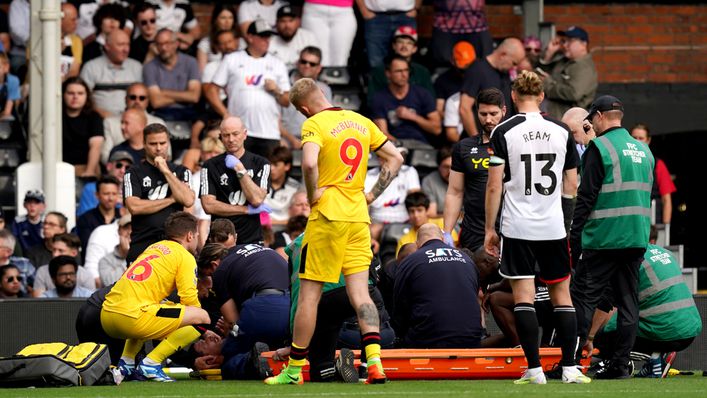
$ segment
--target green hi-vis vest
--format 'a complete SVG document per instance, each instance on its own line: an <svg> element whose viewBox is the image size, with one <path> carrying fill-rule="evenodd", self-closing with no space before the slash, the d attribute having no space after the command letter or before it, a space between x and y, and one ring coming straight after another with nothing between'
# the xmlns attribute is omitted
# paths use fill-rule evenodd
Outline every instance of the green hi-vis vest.
<svg viewBox="0 0 707 398"><path fill-rule="evenodd" d="M294 324L294 318L297 308L297 304L299 295L300 285L299 273L301 261L302 243L305 234L301 234L284 249L289 258L290 276L291 307L290 316L290 326L292 331ZM341 274L338 283L324 283L322 290L323 293L345 286L345 280L343 274Z"/></svg>
<svg viewBox="0 0 707 398"><path fill-rule="evenodd" d="M605 176L595 204L584 227L582 235L582 248L587 249L645 248L649 240L650 216L650 198L655 160L648 146L632 138L625 128L617 128L592 140L589 145L596 146L601 155L605 171Z"/></svg>
<svg viewBox="0 0 707 398"><path fill-rule="evenodd" d="M644 338L655 341L671 341L690 338L699 335L702 329L702 321L692 295L682 276L682 272L676 259L670 252L663 248L653 245L648 245L639 273L639 325L638 336ZM606 326L604 330L611 331L616 329L616 315L614 315Z"/></svg>

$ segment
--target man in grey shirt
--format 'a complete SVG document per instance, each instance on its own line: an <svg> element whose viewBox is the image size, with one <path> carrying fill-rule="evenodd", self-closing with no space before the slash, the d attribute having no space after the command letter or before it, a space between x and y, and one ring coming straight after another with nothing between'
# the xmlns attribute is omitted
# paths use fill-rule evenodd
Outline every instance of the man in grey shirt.
<svg viewBox="0 0 707 398"><path fill-rule="evenodd" d="M130 47L129 35L120 29L116 29L107 36L105 47L105 54L86 63L81 72L80 76L87 84L93 93L95 109L103 118L118 115L126 108L124 100L127 87L134 83L142 81L142 66L138 61L128 58Z"/></svg>
<svg viewBox="0 0 707 398"><path fill-rule="evenodd" d="M201 76L196 59L186 54L177 52L178 45L176 33L168 29L161 29L154 40L158 51L158 56L144 66L143 75L144 82L148 89L149 99L155 115L167 121L192 121L196 115L194 104L199 102L201 90Z"/></svg>
<svg viewBox="0 0 707 398"><path fill-rule="evenodd" d="M452 158L452 153L451 149L447 147L442 147L437 154L437 161L438 167L437 171L431 173L424 177L422 181L422 191L427 194L430 199L430 205L428 209L428 216L432 218L442 217L444 212L445 203L445 199L449 182L449 178L451 170Z"/></svg>

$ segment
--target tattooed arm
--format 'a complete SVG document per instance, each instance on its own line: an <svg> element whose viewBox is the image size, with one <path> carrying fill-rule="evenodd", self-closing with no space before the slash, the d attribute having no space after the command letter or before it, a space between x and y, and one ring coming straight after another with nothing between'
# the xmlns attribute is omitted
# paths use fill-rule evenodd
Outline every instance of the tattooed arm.
<svg viewBox="0 0 707 398"><path fill-rule="evenodd" d="M376 153L380 159L381 167L380 176L370 192L366 193L366 199L368 204L369 204L376 200L385 190L396 176L403 162L403 158L397 148L388 140Z"/></svg>

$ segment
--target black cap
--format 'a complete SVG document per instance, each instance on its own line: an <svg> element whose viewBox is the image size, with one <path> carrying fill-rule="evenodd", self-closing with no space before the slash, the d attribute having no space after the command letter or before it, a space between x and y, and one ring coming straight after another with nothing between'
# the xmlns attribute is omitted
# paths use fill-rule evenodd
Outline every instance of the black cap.
<svg viewBox="0 0 707 398"><path fill-rule="evenodd" d="M258 18L251 23L247 29L247 33L262 36L270 36L276 33L268 23L262 19Z"/></svg>
<svg viewBox="0 0 707 398"><path fill-rule="evenodd" d="M580 27L575 26L571 26L565 31L558 31L557 34L559 36L564 36L570 38L576 38L589 43L589 35L585 30Z"/></svg>
<svg viewBox="0 0 707 398"><path fill-rule="evenodd" d="M277 12L276 18L279 19L283 17L297 17L297 16L293 8L293 7L288 4L286 4L279 8Z"/></svg>
<svg viewBox="0 0 707 398"><path fill-rule="evenodd" d="M31 201L36 201L42 203L46 202L45 201L44 193L40 190L28 190L24 198L24 202Z"/></svg>
<svg viewBox="0 0 707 398"><path fill-rule="evenodd" d="M617 98L613 96L607 95L596 98L588 110L588 114L585 120L591 120L597 112L603 112L615 110L624 111L623 105L621 101Z"/></svg>

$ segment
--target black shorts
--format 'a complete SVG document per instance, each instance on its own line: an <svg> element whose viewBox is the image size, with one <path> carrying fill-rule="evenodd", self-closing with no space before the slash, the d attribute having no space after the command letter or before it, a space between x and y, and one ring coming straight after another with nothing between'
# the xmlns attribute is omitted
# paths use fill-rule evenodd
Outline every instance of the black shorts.
<svg viewBox="0 0 707 398"><path fill-rule="evenodd" d="M501 264L499 272L504 278L513 279L526 279L535 278L535 269L536 261L539 268L539 279L548 284L557 283L567 279L570 274L570 262L568 242L566 238L546 241L530 241L503 237L501 245Z"/></svg>

